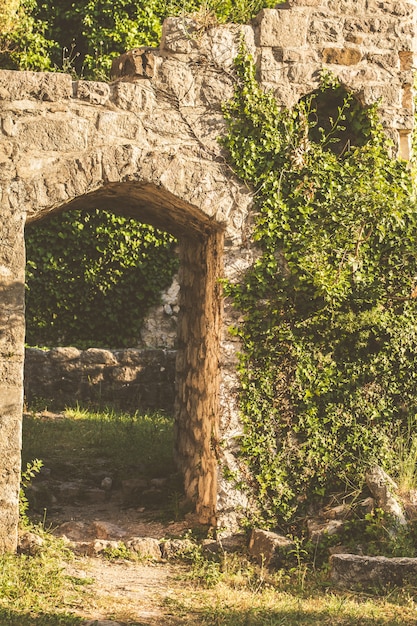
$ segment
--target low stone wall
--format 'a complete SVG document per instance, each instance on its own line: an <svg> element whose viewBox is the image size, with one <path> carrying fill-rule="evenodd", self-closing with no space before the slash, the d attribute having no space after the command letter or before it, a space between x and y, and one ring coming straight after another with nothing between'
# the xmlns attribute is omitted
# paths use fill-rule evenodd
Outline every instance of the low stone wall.
<svg viewBox="0 0 417 626"><path fill-rule="evenodd" d="M50 349L46 351L35 348L27 348L25 354L25 398L27 405L35 405L41 401L54 410L61 410L78 402L91 404L95 406L110 406L124 410L134 409L145 410L162 409L173 415L175 391L175 372L176 350L152 350L126 349L113 351L93 348L82 350L72 347Z"/></svg>

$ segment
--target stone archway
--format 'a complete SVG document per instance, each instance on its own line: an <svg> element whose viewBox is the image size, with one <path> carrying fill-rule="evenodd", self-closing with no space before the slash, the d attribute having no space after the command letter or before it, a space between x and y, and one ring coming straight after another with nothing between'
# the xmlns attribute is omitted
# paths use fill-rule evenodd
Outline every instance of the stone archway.
<svg viewBox="0 0 417 626"><path fill-rule="evenodd" d="M85 210L96 208L107 209L152 225L175 235L178 240L180 263L179 281L180 287L180 310L178 323L175 410L177 463L183 474L186 498L193 504L199 520L203 523L216 524L216 459L213 441L218 440L219 424L219 358L222 311L222 295L219 280L222 276L224 226L208 219L206 215L160 188L148 183L144 184L130 181L105 185L96 191L74 199L58 210L81 208Z"/></svg>
<svg viewBox="0 0 417 626"><path fill-rule="evenodd" d="M217 511L218 474L215 444L220 435L220 391L224 368L221 346L227 344L222 325L221 277L223 264L223 240L226 233L228 253L238 254L243 242L251 195L237 183L232 173L211 149L202 145L177 107L165 101L157 102L158 89L152 88L152 106L130 112L131 101L142 102L144 84L117 82L107 93L104 104L92 104L91 100L102 88L102 84L72 83L69 76L24 73L27 82L21 83L22 74L3 71L1 78L6 81L12 98L3 118L2 128L7 138L3 145L10 147L10 164L2 172L2 238L0 275L2 282L2 351L0 383L1 447L4 472L0 477L2 500L0 515L0 551L16 548L20 462L24 336L24 226L57 211L82 207L108 208L171 232L179 239L181 267L181 317L179 321L179 351L177 371L177 457L184 476L186 495L192 501L200 521L216 524Z"/></svg>

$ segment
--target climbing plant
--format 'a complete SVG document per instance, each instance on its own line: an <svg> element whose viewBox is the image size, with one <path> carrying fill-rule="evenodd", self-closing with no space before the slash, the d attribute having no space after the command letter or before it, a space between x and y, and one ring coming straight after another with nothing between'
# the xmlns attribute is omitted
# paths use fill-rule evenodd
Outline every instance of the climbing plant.
<svg viewBox="0 0 417 626"><path fill-rule="evenodd" d="M26 241L27 255L26 282L27 286L26 305L27 342L31 345L53 346L72 345L79 347L102 347L113 348L136 345L140 336L141 326L150 306L158 302L162 290L170 285L178 264L174 249L177 242L172 236L136 221L105 211L96 210L91 212L70 211L26 228Z"/></svg>
<svg viewBox="0 0 417 626"><path fill-rule="evenodd" d="M244 323L233 330L243 343L240 364L241 388L241 409L245 430L240 450L258 497L260 518L267 527L291 523L310 505L334 492L345 493L362 485L366 465L375 461L388 469L393 462L392 441L394 429L417 414L417 251L417 223L416 198L407 164L392 157L392 149L379 123L377 105L360 111L351 93L338 101L335 116L323 118L317 103L340 96L341 88L331 76L324 74L321 89L288 111L279 108L272 94L264 92L257 83L251 60L243 50L236 62L238 84L234 97L224 108L228 129L224 142L237 175L254 189L255 237L260 255L241 283L226 285L226 291L244 316ZM347 127L349 139L340 150L340 137L345 138Z"/></svg>

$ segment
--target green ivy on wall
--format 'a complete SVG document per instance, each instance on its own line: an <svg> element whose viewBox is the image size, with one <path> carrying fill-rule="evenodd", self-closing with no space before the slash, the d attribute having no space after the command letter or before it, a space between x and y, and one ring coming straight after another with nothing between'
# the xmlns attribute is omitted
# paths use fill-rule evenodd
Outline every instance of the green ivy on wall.
<svg viewBox="0 0 417 626"><path fill-rule="evenodd" d="M27 344L48 346L73 345L81 348L92 347L113 348L136 345L140 336L140 330L149 307L159 301L161 291L171 284L173 275L178 267L178 258L175 253L176 240L170 235L131 219L101 210L86 212L72 210L26 227L27 264L26 269L26 306Z"/></svg>
<svg viewBox="0 0 417 626"><path fill-rule="evenodd" d="M345 493L361 485L367 463L376 462L389 469L393 463L393 433L417 413L417 205L411 177L407 164L391 157L391 149L378 120L377 105L361 111L350 94L340 101L332 118L323 119L319 102L334 101L341 88L330 76L323 76L322 90L299 102L292 110L280 110L273 96L259 88L251 60L243 51L236 62L239 83L233 100L224 107L229 132L224 140L236 173L254 188L255 236L261 255L242 282L225 287L244 317L244 323L234 331L242 341L241 370L241 408L245 429L242 445L242 458L248 464L257 496L262 524L272 527L292 522L310 505L334 492Z"/></svg>

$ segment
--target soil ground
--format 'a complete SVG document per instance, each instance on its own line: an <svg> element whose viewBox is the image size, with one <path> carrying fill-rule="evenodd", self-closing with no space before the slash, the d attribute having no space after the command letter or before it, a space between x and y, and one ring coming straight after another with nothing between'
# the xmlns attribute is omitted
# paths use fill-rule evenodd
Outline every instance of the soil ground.
<svg viewBox="0 0 417 626"><path fill-rule="evenodd" d="M153 626L172 625L187 623L172 616L169 611L169 600L184 583L181 579L182 566L177 563L145 561L141 563L121 560L109 560L100 556L89 557L77 556L75 560L67 566L69 575L93 581L88 585L89 597L95 600L79 609L79 615L85 619L94 620L116 619L120 623L148 624ZM88 541L92 539L89 529L94 528L105 529L106 539L124 541L132 537L148 537L159 539L182 536L187 529L187 522L162 522L152 518L148 512L132 509L122 510L116 502L105 505L65 506L59 513L52 515L50 520L55 535L62 535L70 522L79 522L76 526L79 541Z"/></svg>
<svg viewBox="0 0 417 626"><path fill-rule="evenodd" d="M169 599L174 596L181 583L178 579L179 566L174 566L168 563L150 564L145 565L132 562L111 562L99 557L80 557L68 567L68 574L94 580L89 587L89 593L95 598L88 606L84 606L77 611L79 615L87 620L104 620L115 619L119 623L127 624L161 626L174 626L187 623L169 614Z"/></svg>

